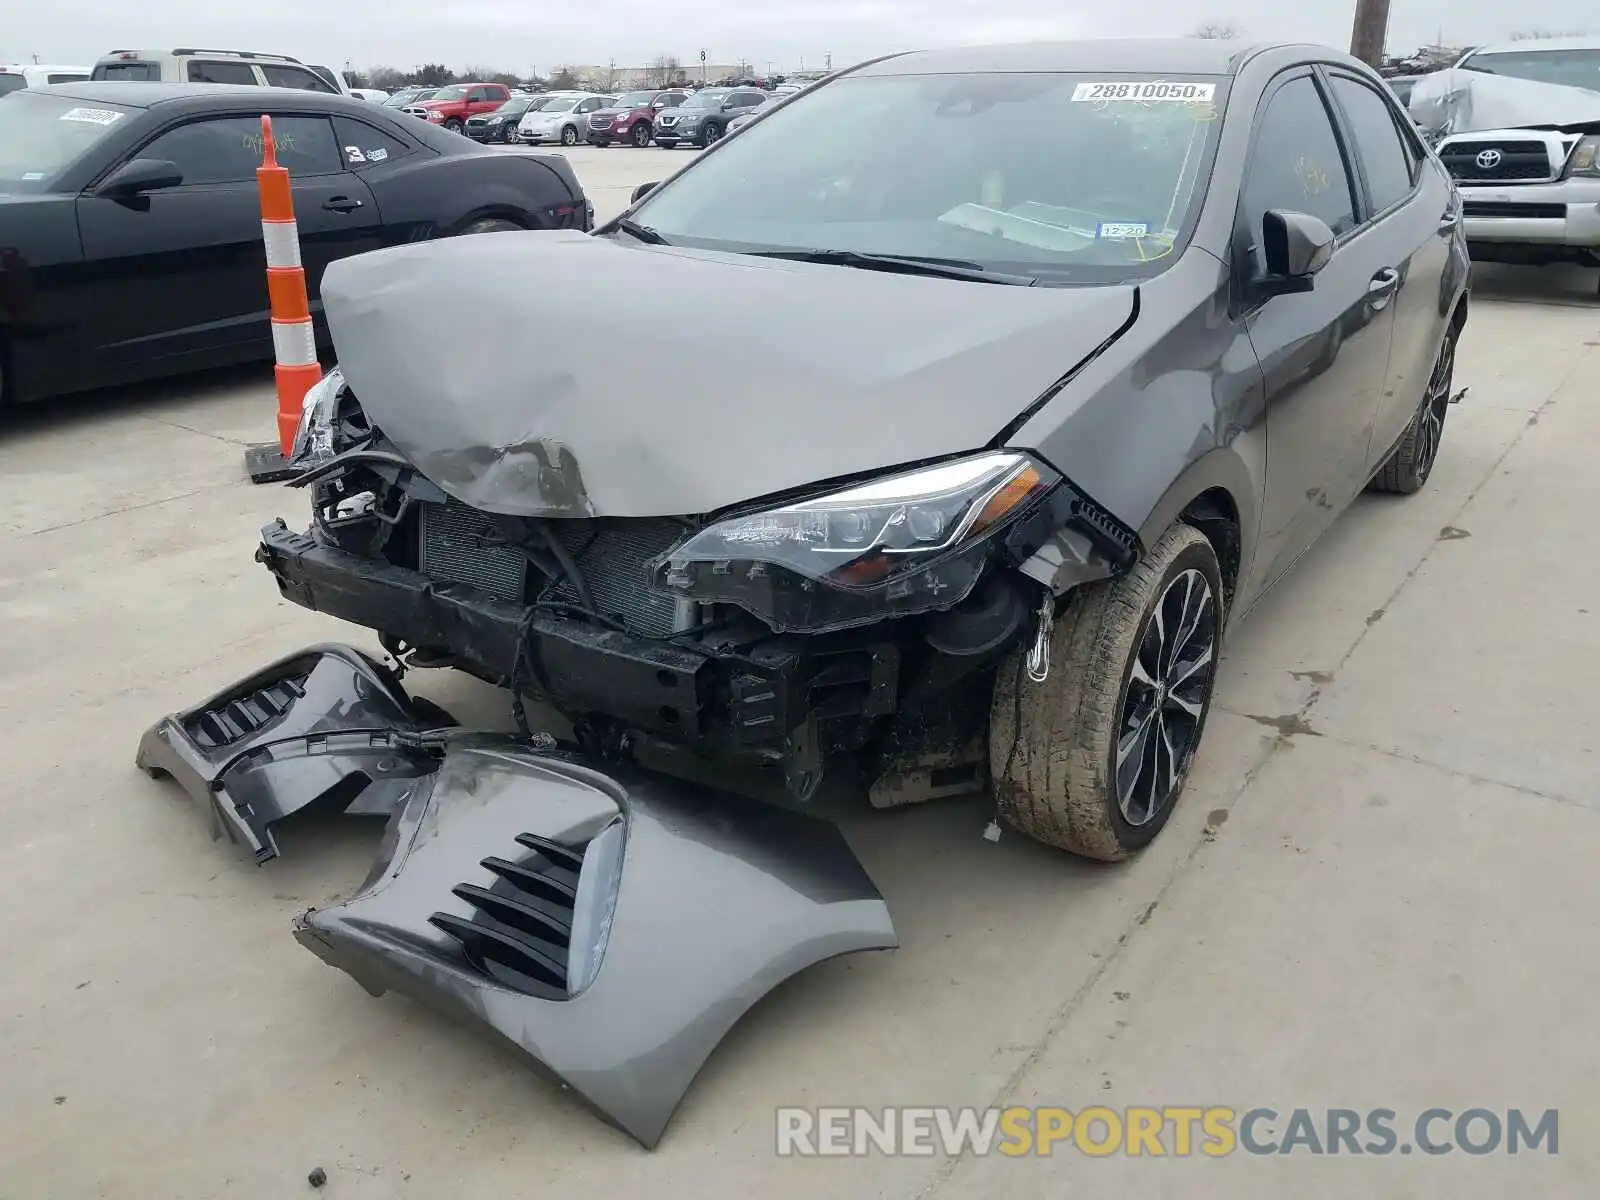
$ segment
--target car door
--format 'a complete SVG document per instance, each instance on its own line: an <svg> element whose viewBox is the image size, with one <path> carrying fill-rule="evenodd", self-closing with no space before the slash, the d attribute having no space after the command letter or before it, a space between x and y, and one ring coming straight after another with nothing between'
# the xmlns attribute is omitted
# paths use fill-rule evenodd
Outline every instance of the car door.
<svg viewBox="0 0 1600 1200"><path fill-rule="evenodd" d="M1394 330L1385 382L1374 411L1366 465L1370 477L1411 422L1426 389L1449 314L1444 305L1444 279L1450 268L1453 206L1452 186L1438 171L1425 169L1428 161L1417 136L1391 100L1367 80L1349 72L1329 68L1326 75L1356 155L1376 240L1386 260L1399 274L1392 306Z"/></svg>
<svg viewBox="0 0 1600 1200"><path fill-rule="evenodd" d="M1383 388L1393 326L1393 272L1385 237L1364 219L1360 192L1322 83L1308 68L1279 77L1267 90L1258 109L1240 201L1233 254L1243 323L1263 369L1267 407L1267 483L1257 555L1265 581L1275 580L1307 549L1362 487L1373 418ZM1248 281L1266 273L1262 241L1264 212L1275 209L1304 212L1321 218L1337 235L1333 254L1306 292L1252 301Z"/></svg>
<svg viewBox="0 0 1600 1200"><path fill-rule="evenodd" d="M104 315L90 347L102 368L116 374L154 358L181 356L203 359L270 351L270 326L256 169L261 161L260 118L254 115L203 117L167 128L127 156L171 160L184 175L182 185L121 201L85 193L76 202L86 260L98 263L104 283L99 310ZM282 113L272 116L279 162L290 170L303 261L315 309L322 270L329 261L381 245L381 221L370 191L359 177L347 171L327 116Z"/></svg>

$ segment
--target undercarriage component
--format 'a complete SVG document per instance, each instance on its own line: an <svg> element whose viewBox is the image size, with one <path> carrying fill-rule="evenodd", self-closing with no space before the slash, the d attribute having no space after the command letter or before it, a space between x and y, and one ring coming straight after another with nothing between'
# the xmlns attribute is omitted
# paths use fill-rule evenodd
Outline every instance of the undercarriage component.
<svg viewBox="0 0 1600 1200"><path fill-rule="evenodd" d="M279 854L272 827L285 816L318 803L339 804L349 814L388 816L437 765L421 734L451 722L446 715L413 702L386 668L347 645L318 645L278 661L190 709L162 719L141 738L135 764L152 777L169 775L212 814L214 833L246 846L259 864Z"/></svg>

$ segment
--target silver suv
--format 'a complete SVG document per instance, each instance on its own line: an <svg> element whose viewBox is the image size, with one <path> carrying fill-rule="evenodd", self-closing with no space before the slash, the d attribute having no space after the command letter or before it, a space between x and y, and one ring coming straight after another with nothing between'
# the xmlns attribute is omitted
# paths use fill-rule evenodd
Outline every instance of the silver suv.
<svg viewBox="0 0 1600 1200"><path fill-rule="evenodd" d="M180 48L162 51L118 50L104 56L93 65L92 80L127 81L156 81L172 83L210 83L284 87L335 94L341 91L310 67L289 56L242 51Z"/></svg>
<svg viewBox="0 0 1600 1200"><path fill-rule="evenodd" d="M1435 149L1455 180L1463 203L1461 216L1474 260L1532 264L1567 261L1600 268L1600 133L1594 132L1600 119L1600 37L1530 40L1479 48L1464 56L1456 65L1457 78L1472 81L1477 73L1507 79L1491 120L1502 127L1465 131L1442 137ZM1580 89L1593 91L1592 109ZM1476 95L1469 111L1484 109ZM1548 90L1526 87L1529 83L1549 85Z"/></svg>

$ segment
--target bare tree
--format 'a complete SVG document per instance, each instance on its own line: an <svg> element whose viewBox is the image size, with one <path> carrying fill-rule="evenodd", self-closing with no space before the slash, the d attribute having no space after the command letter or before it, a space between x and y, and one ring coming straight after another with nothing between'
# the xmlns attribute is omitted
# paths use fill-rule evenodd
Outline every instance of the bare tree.
<svg viewBox="0 0 1600 1200"><path fill-rule="evenodd" d="M1191 37L1207 40L1232 40L1238 38L1242 32L1238 25L1230 21L1219 21L1211 20L1201 24L1191 33Z"/></svg>
<svg viewBox="0 0 1600 1200"><path fill-rule="evenodd" d="M397 69L386 66L379 66L371 68L366 74L372 87L392 92L405 84L407 75Z"/></svg>
<svg viewBox="0 0 1600 1200"><path fill-rule="evenodd" d="M556 69L549 79L549 86L551 90L560 91L573 90L577 88L579 84L578 77L569 66L561 66Z"/></svg>
<svg viewBox="0 0 1600 1200"><path fill-rule="evenodd" d="M682 73L681 61L674 56L663 54L656 57L646 71L647 86L662 88L671 86Z"/></svg>

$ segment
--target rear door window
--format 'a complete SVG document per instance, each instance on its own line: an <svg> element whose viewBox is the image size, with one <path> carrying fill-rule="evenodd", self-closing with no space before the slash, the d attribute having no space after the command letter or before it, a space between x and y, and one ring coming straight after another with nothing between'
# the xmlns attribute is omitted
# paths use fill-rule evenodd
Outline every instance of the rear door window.
<svg viewBox="0 0 1600 1200"><path fill-rule="evenodd" d="M188 82L242 85L254 85L258 82L250 65L246 63L196 60L191 60L187 65L187 78Z"/></svg>
<svg viewBox="0 0 1600 1200"><path fill-rule="evenodd" d="M345 165L356 171L411 154L414 148L397 136L378 129L364 122L341 115L334 115L333 124Z"/></svg>
<svg viewBox="0 0 1600 1200"><path fill-rule="evenodd" d="M21 90L27 86L26 80L21 74L5 73L0 73L0 96L15 91Z"/></svg>
<svg viewBox="0 0 1600 1200"><path fill-rule="evenodd" d="M280 64L270 64L262 63L261 69L269 86L307 90L329 94L336 93L335 89L317 74L305 68Z"/></svg>
<svg viewBox="0 0 1600 1200"><path fill-rule="evenodd" d="M1332 79L1333 90L1347 118L1353 140L1366 174L1373 212L1379 214L1409 194L1414 184L1413 160L1396 123L1390 104L1374 89L1350 77L1335 74Z"/></svg>
<svg viewBox="0 0 1600 1200"><path fill-rule="evenodd" d="M81 73L49 73L47 77L47 83L52 85L62 83L85 81L88 77Z"/></svg>

